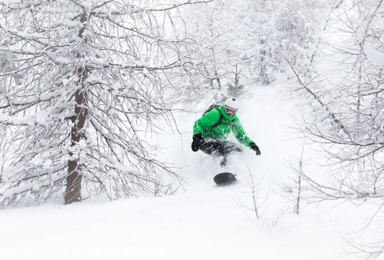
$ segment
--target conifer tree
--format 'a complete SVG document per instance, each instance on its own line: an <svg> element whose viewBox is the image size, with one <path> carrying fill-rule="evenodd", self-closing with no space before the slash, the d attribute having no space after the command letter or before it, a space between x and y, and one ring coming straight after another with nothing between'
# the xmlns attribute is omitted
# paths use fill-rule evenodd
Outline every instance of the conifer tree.
<svg viewBox="0 0 384 260"><path fill-rule="evenodd" d="M235 77L234 81L234 85L228 83L228 92L229 96L237 98L243 95L244 95L245 91L244 89L244 85L240 84L240 75L241 71L238 71L238 66L236 63L236 68L235 72L231 72L233 73Z"/></svg>
<svg viewBox="0 0 384 260"><path fill-rule="evenodd" d="M124 196L132 196L141 191L157 194L170 192L173 187L163 182L165 175L180 179L169 167L155 158L152 152L156 149L142 138L147 131L155 133L161 130L155 121L168 121L172 102L167 90L176 76L186 75L188 58L181 55L191 43L182 32L170 30L176 16L174 11L181 6L205 2L188 0L171 3L167 1L115 0L18 0L14 1L0 1L0 83L1 89L0 110L0 146L2 150L0 194L0 208L21 202L38 204L53 196L64 194L65 204L77 202L92 194L106 193L111 200Z"/></svg>

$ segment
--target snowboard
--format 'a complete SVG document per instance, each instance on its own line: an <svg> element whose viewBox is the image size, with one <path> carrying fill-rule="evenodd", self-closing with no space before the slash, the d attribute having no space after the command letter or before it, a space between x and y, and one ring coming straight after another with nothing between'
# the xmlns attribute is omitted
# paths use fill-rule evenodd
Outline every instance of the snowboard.
<svg viewBox="0 0 384 260"><path fill-rule="evenodd" d="M231 184L237 181L237 180L234 174L228 172L224 172L216 175L213 180L218 185L226 185Z"/></svg>

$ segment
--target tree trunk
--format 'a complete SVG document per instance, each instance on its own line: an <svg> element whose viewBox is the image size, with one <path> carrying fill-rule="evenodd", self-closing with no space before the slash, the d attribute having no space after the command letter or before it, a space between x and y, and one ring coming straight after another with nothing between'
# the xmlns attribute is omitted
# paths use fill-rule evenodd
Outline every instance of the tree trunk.
<svg viewBox="0 0 384 260"><path fill-rule="evenodd" d="M76 116L72 118L72 123L74 124L71 130L71 147L76 146L82 138L84 138L85 129L84 127L88 113L88 109L86 105L87 93L84 87L84 83L87 77L87 72L85 68L81 67L77 69L77 73L79 80L79 87L75 94L75 102L76 100L75 112ZM82 166L79 162L79 157L69 161L68 164L68 174L66 178L67 186L66 184L65 200L65 204L70 204L74 202L81 202L81 184L82 180L81 171ZM84 26L79 32L79 38L83 38ZM83 24L86 20L86 16L87 15L83 14L80 20ZM81 58L82 54L78 52L77 57ZM82 41L86 43L86 38ZM71 158L74 154L70 153Z"/></svg>
<svg viewBox="0 0 384 260"><path fill-rule="evenodd" d="M71 130L71 145L72 147L78 144L81 139L84 135L84 127L88 113L88 109L84 107L87 95L85 91L86 90L78 89L75 96L75 100L77 104L75 108L76 117L72 121L74 125ZM81 201L81 183L82 177L80 173L81 167L79 163L78 159L74 160L70 160L68 163L68 175L66 178L67 183L65 195L65 204L69 204ZM74 154L70 153L71 157Z"/></svg>

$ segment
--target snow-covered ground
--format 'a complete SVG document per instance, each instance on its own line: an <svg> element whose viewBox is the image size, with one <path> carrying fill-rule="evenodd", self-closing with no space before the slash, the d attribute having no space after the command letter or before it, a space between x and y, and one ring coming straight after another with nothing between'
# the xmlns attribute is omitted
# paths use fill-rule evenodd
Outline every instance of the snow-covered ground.
<svg viewBox="0 0 384 260"><path fill-rule="evenodd" d="M363 221L375 209L374 205L367 203L360 207L345 203L331 210L332 204L306 205L304 201L300 215L293 214L295 202L286 197L279 187L289 181L290 172L284 165L286 159L294 156L298 157L302 151L302 141L288 128L295 123L292 117L294 113L290 102L282 102L277 89L269 87L256 89L253 98L243 101L238 115L248 135L259 145L262 155L258 157L252 151L247 149L240 155L236 155L231 158L228 170L238 174L238 183L230 186L219 187L214 184L212 179L214 175L222 171L212 160L201 152L193 153L190 149L192 125L199 115L183 115L178 119L180 134L161 138L160 146L165 147L164 156L180 168L180 173L187 183L174 195L165 197L125 199L113 202L95 199L72 205L64 206L49 202L36 208L11 208L0 212L0 257L7 260L20 259L165 259L169 260L192 259L273 259L318 260L346 259L351 260L360 258L348 252L353 250L342 237L373 236L370 230L363 233L356 233ZM259 183L258 199L260 220L256 219L254 211L246 209L253 207L250 184L251 174L255 183ZM320 168L312 166L311 170Z"/></svg>

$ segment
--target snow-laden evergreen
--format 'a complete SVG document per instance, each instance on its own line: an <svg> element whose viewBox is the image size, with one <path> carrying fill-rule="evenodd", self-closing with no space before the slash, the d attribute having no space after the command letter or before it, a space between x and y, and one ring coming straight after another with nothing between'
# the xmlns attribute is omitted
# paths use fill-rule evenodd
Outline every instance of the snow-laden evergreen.
<svg viewBox="0 0 384 260"><path fill-rule="evenodd" d="M21 202L38 204L50 197L65 194L65 203L79 201L93 194L106 193L111 200L125 196L134 196L139 190L155 194L172 192L172 183L164 181L164 175L171 176L177 185L179 177L165 164L157 160L152 152L156 149L143 138L147 132L153 134L161 132L163 122L170 122L171 116L170 111L174 103L170 86L185 74L191 61L180 53L186 52L191 42L185 39L183 32L168 30L177 18L177 8L184 5L191 5L192 1L181 1L175 4L144 1L40 1L31 0L27 1L2 1L0 7L1 44L0 48L1 70L0 74L2 99L0 105L2 164L0 191L1 200L0 204L2 208Z"/></svg>

